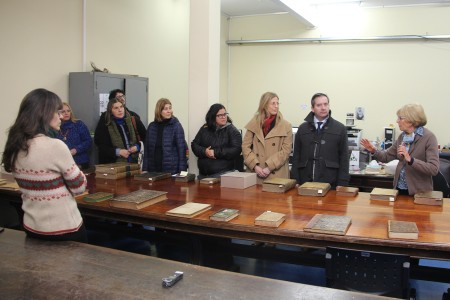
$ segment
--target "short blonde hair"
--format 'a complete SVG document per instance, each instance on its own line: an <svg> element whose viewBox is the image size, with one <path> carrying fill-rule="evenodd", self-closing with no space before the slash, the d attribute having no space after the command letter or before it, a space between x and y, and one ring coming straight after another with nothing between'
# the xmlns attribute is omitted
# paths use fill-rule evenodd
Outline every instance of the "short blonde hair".
<svg viewBox="0 0 450 300"><path fill-rule="evenodd" d="M427 118L424 111L423 107L419 104L413 103L409 104L407 104L400 108L397 112L397 116L403 118L408 121L412 123L412 125L416 128L421 126L425 126L427 123Z"/></svg>
<svg viewBox="0 0 450 300"><path fill-rule="evenodd" d="M166 105L168 104L172 105L171 101L169 99L165 98L162 98L158 100L155 107L155 112L154 121L158 122L162 122L163 120L161 113ZM173 113L172 116L173 117L174 117Z"/></svg>
<svg viewBox="0 0 450 300"><path fill-rule="evenodd" d="M269 114L268 111L268 107L270 100L274 98L275 97L279 99L278 95L276 93L270 92L266 92L261 96L257 113L257 120L261 125L265 119Z"/></svg>

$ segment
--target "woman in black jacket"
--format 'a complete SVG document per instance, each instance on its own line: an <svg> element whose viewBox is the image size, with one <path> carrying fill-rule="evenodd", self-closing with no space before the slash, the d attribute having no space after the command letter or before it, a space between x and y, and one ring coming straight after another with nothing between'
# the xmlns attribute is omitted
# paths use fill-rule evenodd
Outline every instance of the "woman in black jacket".
<svg viewBox="0 0 450 300"><path fill-rule="evenodd" d="M191 144L192 152L198 157L199 179L207 177L218 177L222 174L232 171L236 169L235 162L241 153L242 138L241 134L232 123L224 106L218 103L212 105L207 113L205 118L206 122L200 129L195 138Z"/></svg>

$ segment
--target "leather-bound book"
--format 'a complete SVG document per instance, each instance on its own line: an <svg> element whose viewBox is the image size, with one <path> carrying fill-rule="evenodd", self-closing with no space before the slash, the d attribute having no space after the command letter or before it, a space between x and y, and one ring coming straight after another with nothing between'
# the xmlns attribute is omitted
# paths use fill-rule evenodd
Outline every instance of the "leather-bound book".
<svg viewBox="0 0 450 300"><path fill-rule="evenodd" d="M107 174L114 174L127 172L141 169L139 165L135 163L127 163L121 162L123 163L118 162L120 163L102 164L95 165L95 172Z"/></svg>
<svg viewBox="0 0 450 300"><path fill-rule="evenodd" d="M341 216L321 214L316 214L306 225L303 230L307 232L319 233L339 235L345 235L347 231L351 224L351 216Z"/></svg>
<svg viewBox="0 0 450 300"><path fill-rule="evenodd" d="M418 239L418 236L419 232L417 226L415 222L402 221L388 220L388 234L389 238L406 239Z"/></svg>
<svg viewBox="0 0 450 300"><path fill-rule="evenodd" d="M325 196L330 189L331 187L329 183L315 182L306 182L299 186L298 189L298 193L299 195L310 196Z"/></svg>
<svg viewBox="0 0 450 300"><path fill-rule="evenodd" d="M96 178L98 178L111 179L116 180L133 176L140 173L140 170L130 170L132 171L128 171L116 173L112 174L113 173L105 173L97 172L96 170Z"/></svg>
<svg viewBox="0 0 450 300"><path fill-rule="evenodd" d="M215 184L220 183L220 178L214 178L210 177L212 178L204 178L199 181L201 185L202 184L211 185Z"/></svg>
<svg viewBox="0 0 450 300"><path fill-rule="evenodd" d="M272 179L267 179L263 181L262 187L262 191L268 192L283 193L291 189L295 186L297 180L293 179L281 178L270 178Z"/></svg>
<svg viewBox="0 0 450 300"><path fill-rule="evenodd" d="M121 195L111 199L109 202L110 206L113 207L132 209L141 209L167 199L167 192L161 191L151 190L147 190L141 189L143 190L138 190L127 194Z"/></svg>
<svg viewBox="0 0 450 300"><path fill-rule="evenodd" d="M227 208L223 208L212 215L210 216L210 220L217 221L227 222L235 218L239 215L239 210L235 209Z"/></svg>
<svg viewBox="0 0 450 300"><path fill-rule="evenodd" d="M169 178L171 177L171 173L165 172L148 172L146 173L138 174L133 177L134 180L145 181L153 182L156 181L164 179Z"/></svg>
<svg viewBox="0 0 450 300"><path fill-rule="evenodd" d="M359 194L359 188L355 187L339 186L337 186L336 189L336 195L339 196L344 196L353 197Z"/></svg>
<svg viewBox="0 0 450 300"><path fill-rule="evenodd" d="M186 175L178 174L174 176L175 180L175 181L180 182L188 182L195 181L196 175L197 174L191 173L186 173Z"/></svg>
<svg viewBox="0 0 450 300"><path fill-rule="evenodd" d="M443 204L443 192L441 191L428 191L430 192L416 193L414 196L414 203L419 204L429 205L438 206L442 206Z"/></svg>
<svg viewBox="0 0 450 300"><path fill-rule="evenodd" d="M260 215L255 219L255 225L270 227L278 227L281 223L285 221L286 217L286 215L282 213L279 213L270 211L266 211Z"/></svg>
<svg viewBox="0 0 450 300"><path fill-rule="evenodd" d="M113 193L103 192L98 192L96 193L84 195L83 200L83 201L91 203L95 203L100 202L111 199L115 196L114 195Z"/></svg>
<svg viewBox="0 0 450 300"><path fill-rule="evenodd" d="M210 209L211 209L211 204L197 203L193 202L189 202L185 204L175 208L166 212L166 215L180 217L188 218L192 218Z"/></svg>
<svg viewBox="0 0 450 300"><path fill-rule="evenodd" d="M373 200L378 200L395 201L397 197L398 193L398 190L394 189L374 188L370 194L370 199Z"/></svg>

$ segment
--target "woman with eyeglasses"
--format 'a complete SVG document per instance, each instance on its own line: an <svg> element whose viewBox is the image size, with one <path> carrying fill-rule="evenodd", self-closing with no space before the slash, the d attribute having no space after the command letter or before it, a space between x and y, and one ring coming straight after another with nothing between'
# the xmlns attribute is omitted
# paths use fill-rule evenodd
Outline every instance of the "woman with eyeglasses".
<svg viewBox="0 0 450 300"><path fill-rule="evenodd" d="M433 191L433 184L432 177L438 174L439 168L439 155L437 139L431 131L424 127L427 123L427 119L423 107L419 104L406 104L397 111L397 123L400 130L402 132L392 146L385 150L377 150L373 144L367 139L361 139L361 145L375 156L376 159L385 163L397 159L399 160L394 177L394 188L398 189L400 194L411 195L421 192Z"/></svg>
<svg viewBox="0 0 450 300"><path fill-rule="evenodd" d="M84 175L75 162L68 148L61 140L54 138L54 131L60 130L62 102L60 98L52 92L44 89L35 89L27 94L22 101L14 124L10 127L2 159L3 167L7 172L11 172L20 188L22 200L23 218L23 226L26 233L30 237L54 241L71 240L83 242L87 241L86 231L74 195L79 194L85 191L87 181Z"/></svg>
<svg viewBox="0 0 450 300"><path fill-rule="evenodd" d="M80 120L76 119L69 104L63 101L63 106L61 118L62 122L57 137L65 143L68 147L75 161L79 167L83 170L88 168L90 160L89 155L89 151L92 145L92 139L89 131L86 125Z"/></svg>
<svg viewBox="0 0 450 300"><path fill-rule="evenodd" d="M199 130L191 144L192 152L198 157L199 179L210 177L217 178L221 175L228 172L233 171L238 168L235 164L241 153L242 137L238 129L232 123L232 121L222 104L216 103L211 106L208 111L205 118L206 123Z"/></svg>
<svg viewBox="0 0 450 300"><path fill-rule="evenodd" d="M187 171L187 145L185 139L184 131L182 126L178 119L173 114L172 105L169 99L161 98L156 103L154 115L154 121L149 124L145 141L143 164L142 165L142 171L155 172L169 172L172 174L176 174L182 171Z"/></svg>
<svg viewBox="0 0 450 300"><path fill-rule="evenodd" d="M289 178L289 164L288 160L292 147L292 125L284 119L279 109L279 99L276 93L266 92L261 97L259 104L258 110L255 115L245 127L247 130L244 136L242 147L244 162L247 167L247 171L251 171L256 173L258 177L258 184L262 184L263 180L276 177L285 178Z"/></svg>

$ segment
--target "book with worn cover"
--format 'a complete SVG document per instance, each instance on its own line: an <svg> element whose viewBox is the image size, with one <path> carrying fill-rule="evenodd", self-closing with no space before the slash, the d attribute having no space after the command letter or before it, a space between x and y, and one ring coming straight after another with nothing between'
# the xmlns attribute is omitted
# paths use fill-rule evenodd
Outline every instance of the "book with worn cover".
<svg viewBox="0 0 450 300"><path fill-rule="evenodd" d="M262 187L262 191L268 192L283 193L291 189L295 186L297 180L293 179L281 178L270 178L272 179L267 179L263 181Z"/></svg>
<svg viewBox="0 0 450 300"><path fill-rule="evenodd" d="M310 196L325 196L330 189L331 187L329 183L315 182L306 182L304 183L298 187L298 193L299 195Z"/></svg>
<svg viewBox="0 0 450 300"><path fill-rule="evenodd" d="M341 186L337 186L336 189L336 195L339 196L346 196L353 197L359 194L359 188L355 187Z"/></svg>
<svg viewBox="0 0 450 300"><path fill-rule="evenodd" d="M282 213L279 213L270 211L266 211L260 215L256 218L255 219L255 225L270 227L278 227L281 223L285 221L286 217L286 215Z"/></svg>
<svg viewBox="0 0 450 300"><path fill-rule="evenodd" d="M113 193L103 192L98 192L96 193L84 195L83 200L83 201L91 203L95 203L100 202L111 199L115 196L114 195Z"/></svg>
<svg viewBox="0 0 450 300"><path fill-rule="evenodd" d="M442 206L443 204L443 192L441 191L430 191L428 192L416 193L414 196L414 203L419 204L429 205L438 206Z"/></svg>
<svg viewBox="0 0 450 300"><path fill-rule="evenodd" d="M224 208L211 215L210 218L210 220L217 221L227 222L233 219L239 215L239 210L236 209Z"/></svg>
<svg viewBox="0 0 450 300"><path fill-rule="evenodd" d="M373 200L380 200L395 201L397 197L398 193L398 190L394 189L376 188L374 188L370 194L370 199Z"/></svg>
<svg viewBox="0 0 450 300"><path fill-rule="evenodd" d="M388 234L389 238L408 239L418 239L418 236L419 232L417 226L415 222L402 221L388 220Z"/></svg>
<svg viewBox="0 0 450 300"><path fill-rule="evenodd" d="M193 202L189 202L185 204L175 208L166 212L166 215L173 216L177 217L192 218L210 209L211 209L211 204L197 203Z"/></svg>
<svg viewBox="0 0 450 300"><path fill-rule="evenodd" d="M116 180L132 176L140 173L140 170L131 170L133 171L129 171L112 174L108 173L101 173L96 171L95 173L97 178L111 179Z"/></svg>
<svg viewBox="0 0 450 300"><path fill-rule="evenodd" d="M188 182L195 181L196 174L192 173L188 173L185 175L178 174L174 176L173 176L177 182Z"/></svg>
<svg viewBox="0 0 450 300"><path fill-rule="evenodd" d="M16 181L5 181L0 185L0 189L5 190L15 191L19 191L20 189L20 188Z"/></svg>
<svg viewBox="0 0 450 300"><path fill-rule="evenodd" d="M142 189L110 199L109 203L111 207L125 208L130 209L141 209L167 199L167 192L161 191L152 190L148 190Z"/></svg>
<svg viewBox="0 0 450 300"><path fill-rule="evenodd" d="M213 185L213 184L220 183L220 178L214 178L210 177L212 178L204 178L199 181L201 185L202 184Z"/></svg>
<svg viewBox="0 0 450 300"><path fill-rule="evenodd" d="M341 216L321 214L316 214L306 225L303 230L307 232L319 233L341 235L345 235L348 229L351 224L351 216Z"/></svg>
<svg viewBox="0 0 450 300"><path fill-rule="evenodd" d="M117 162L119 163L101 164L95 165L95 171L99 173L110 174L114 174L132 171L135 170L139 170L140 168L139 164L135 163L133 163Z"/></svg>
<svg viewBox="0 0 450 300"><path fill-rule="evenodd" d="M134 176L133 178L134 180L147 181L152 182L164 179L169 178L171 177L171 173L165 172L146 172L148 173L139 174Z"/></svg>

